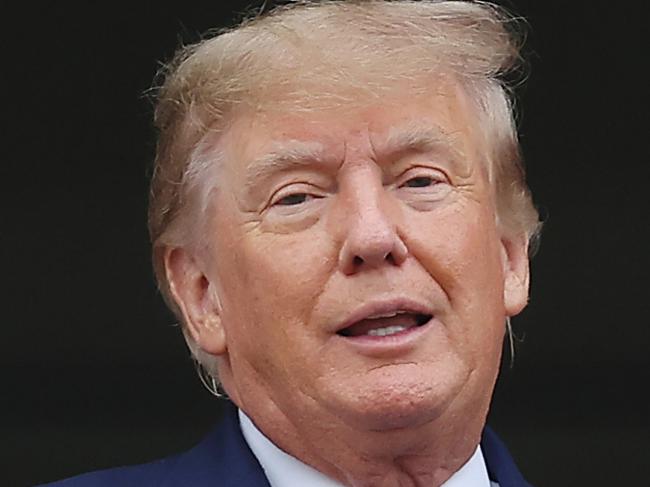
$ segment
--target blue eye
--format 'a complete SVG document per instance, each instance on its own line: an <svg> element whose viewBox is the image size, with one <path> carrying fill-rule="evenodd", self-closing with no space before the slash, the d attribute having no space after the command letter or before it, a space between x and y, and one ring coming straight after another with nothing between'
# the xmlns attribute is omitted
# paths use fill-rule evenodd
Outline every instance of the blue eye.
<svg viewBox="0 0 650 487"><path fill-rule="evenodd" d="M301 204L305 202L309 196L308 194L304 193L296 193L284 197L275 202L275 205L286 206L293 206Z"/></svg>
<svg viewBox="0 0 650 487"><path fill-rule="evenodd" d="M435 180L429 177L414 177L405 182L403 186L411 188L418 188L427 187L435 184Z"/></svg>

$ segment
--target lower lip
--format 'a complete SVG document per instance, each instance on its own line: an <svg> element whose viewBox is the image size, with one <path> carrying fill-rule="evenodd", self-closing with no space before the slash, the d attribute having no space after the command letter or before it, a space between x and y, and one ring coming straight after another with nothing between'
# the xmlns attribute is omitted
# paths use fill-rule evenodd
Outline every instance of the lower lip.
<svg viewBox="0 0 650 487"><path fill-rule="evenodd" d="M373 356L383 356L401 354L409 351L416 345L421 342L423 336L434 327L434 317L427 322L427 323L404 330L394 334L383 336L364 335L351 337L347 336L336 335L337 339L354 348L356 352L366 355Z"/></svg>

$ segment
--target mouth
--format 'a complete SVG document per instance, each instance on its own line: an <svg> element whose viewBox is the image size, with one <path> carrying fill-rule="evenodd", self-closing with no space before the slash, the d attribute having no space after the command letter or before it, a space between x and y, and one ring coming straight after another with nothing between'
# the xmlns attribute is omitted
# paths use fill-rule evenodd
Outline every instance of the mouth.
<svg viewBox="0 0 650 487"><path fill-rule="evenodd" d="M433 318L432 314L405 309L398 308L398 309L376 312L372 313L349 322L336 332L339 336L348 338L367 337L385 337L408 333L416 328L422 327Z"/></svg>

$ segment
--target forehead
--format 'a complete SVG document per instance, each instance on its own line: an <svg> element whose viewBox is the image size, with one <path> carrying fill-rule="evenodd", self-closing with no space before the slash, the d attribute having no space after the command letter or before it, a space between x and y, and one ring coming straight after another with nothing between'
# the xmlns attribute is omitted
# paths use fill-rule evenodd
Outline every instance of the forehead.
<svg viewBox="0 0 650 487"><path fill-rule="evenodd" d="M276 161L281 158L294 159L342 160L351 148L363 146L377 155L405 148L412 148L422 151L435 148L444 148L455 153L464 159L473 159L480 154L483 143L476 119L476 113L459 83L441 82L427 92L414 95L408 86L376 99L361 100L356 103L333 106L322 109L290 110L286 105L255 110L243 110L233 118L233 122L222 138L223 148L228 155L226 159L229 168L237 172L255 171L258 165Z"/></svg>

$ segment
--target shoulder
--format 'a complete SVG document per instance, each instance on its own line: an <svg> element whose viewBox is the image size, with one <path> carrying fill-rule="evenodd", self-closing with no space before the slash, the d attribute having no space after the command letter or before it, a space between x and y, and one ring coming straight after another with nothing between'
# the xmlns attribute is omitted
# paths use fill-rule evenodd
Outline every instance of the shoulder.
<svg viewBox="0 0 650 487"><path fill-rule="evenodd" d="M114 468L82 474L71 478L46 484L47 487L105 487L119 485L125 487L130 487L154 485L165 485L164 480L167 476L165 472L169 472L170 464L174 463L173 457L160 460L146 464L131 466Z"/></svg>
<svg viewBox="0 0 650 487"><path fill-rule="evenodd" d="M111 486L130 487L163 486L167 487L195 484L193 477L201 475L208 466L201 463L202 451L205 447L205 441L187 452L157 460L148 463L130 466L124 466L85 473L77 476L44 485L48 487L106 487Z"/></svg>
<svg viewBox="0 0 650 487"><path fill-rule="evenodd" d="M245 442L239 428L236 411L233 406L227 406L222 418L216 428L200 443L188 451L159 460L139 465L115 468L88 473L45 485L49 487L105 487L118 485L122 487L177 487L190 485L194 487L210 486L214 487L217 478L219 487L267 487L268 483L259 464Z"/></svg>

